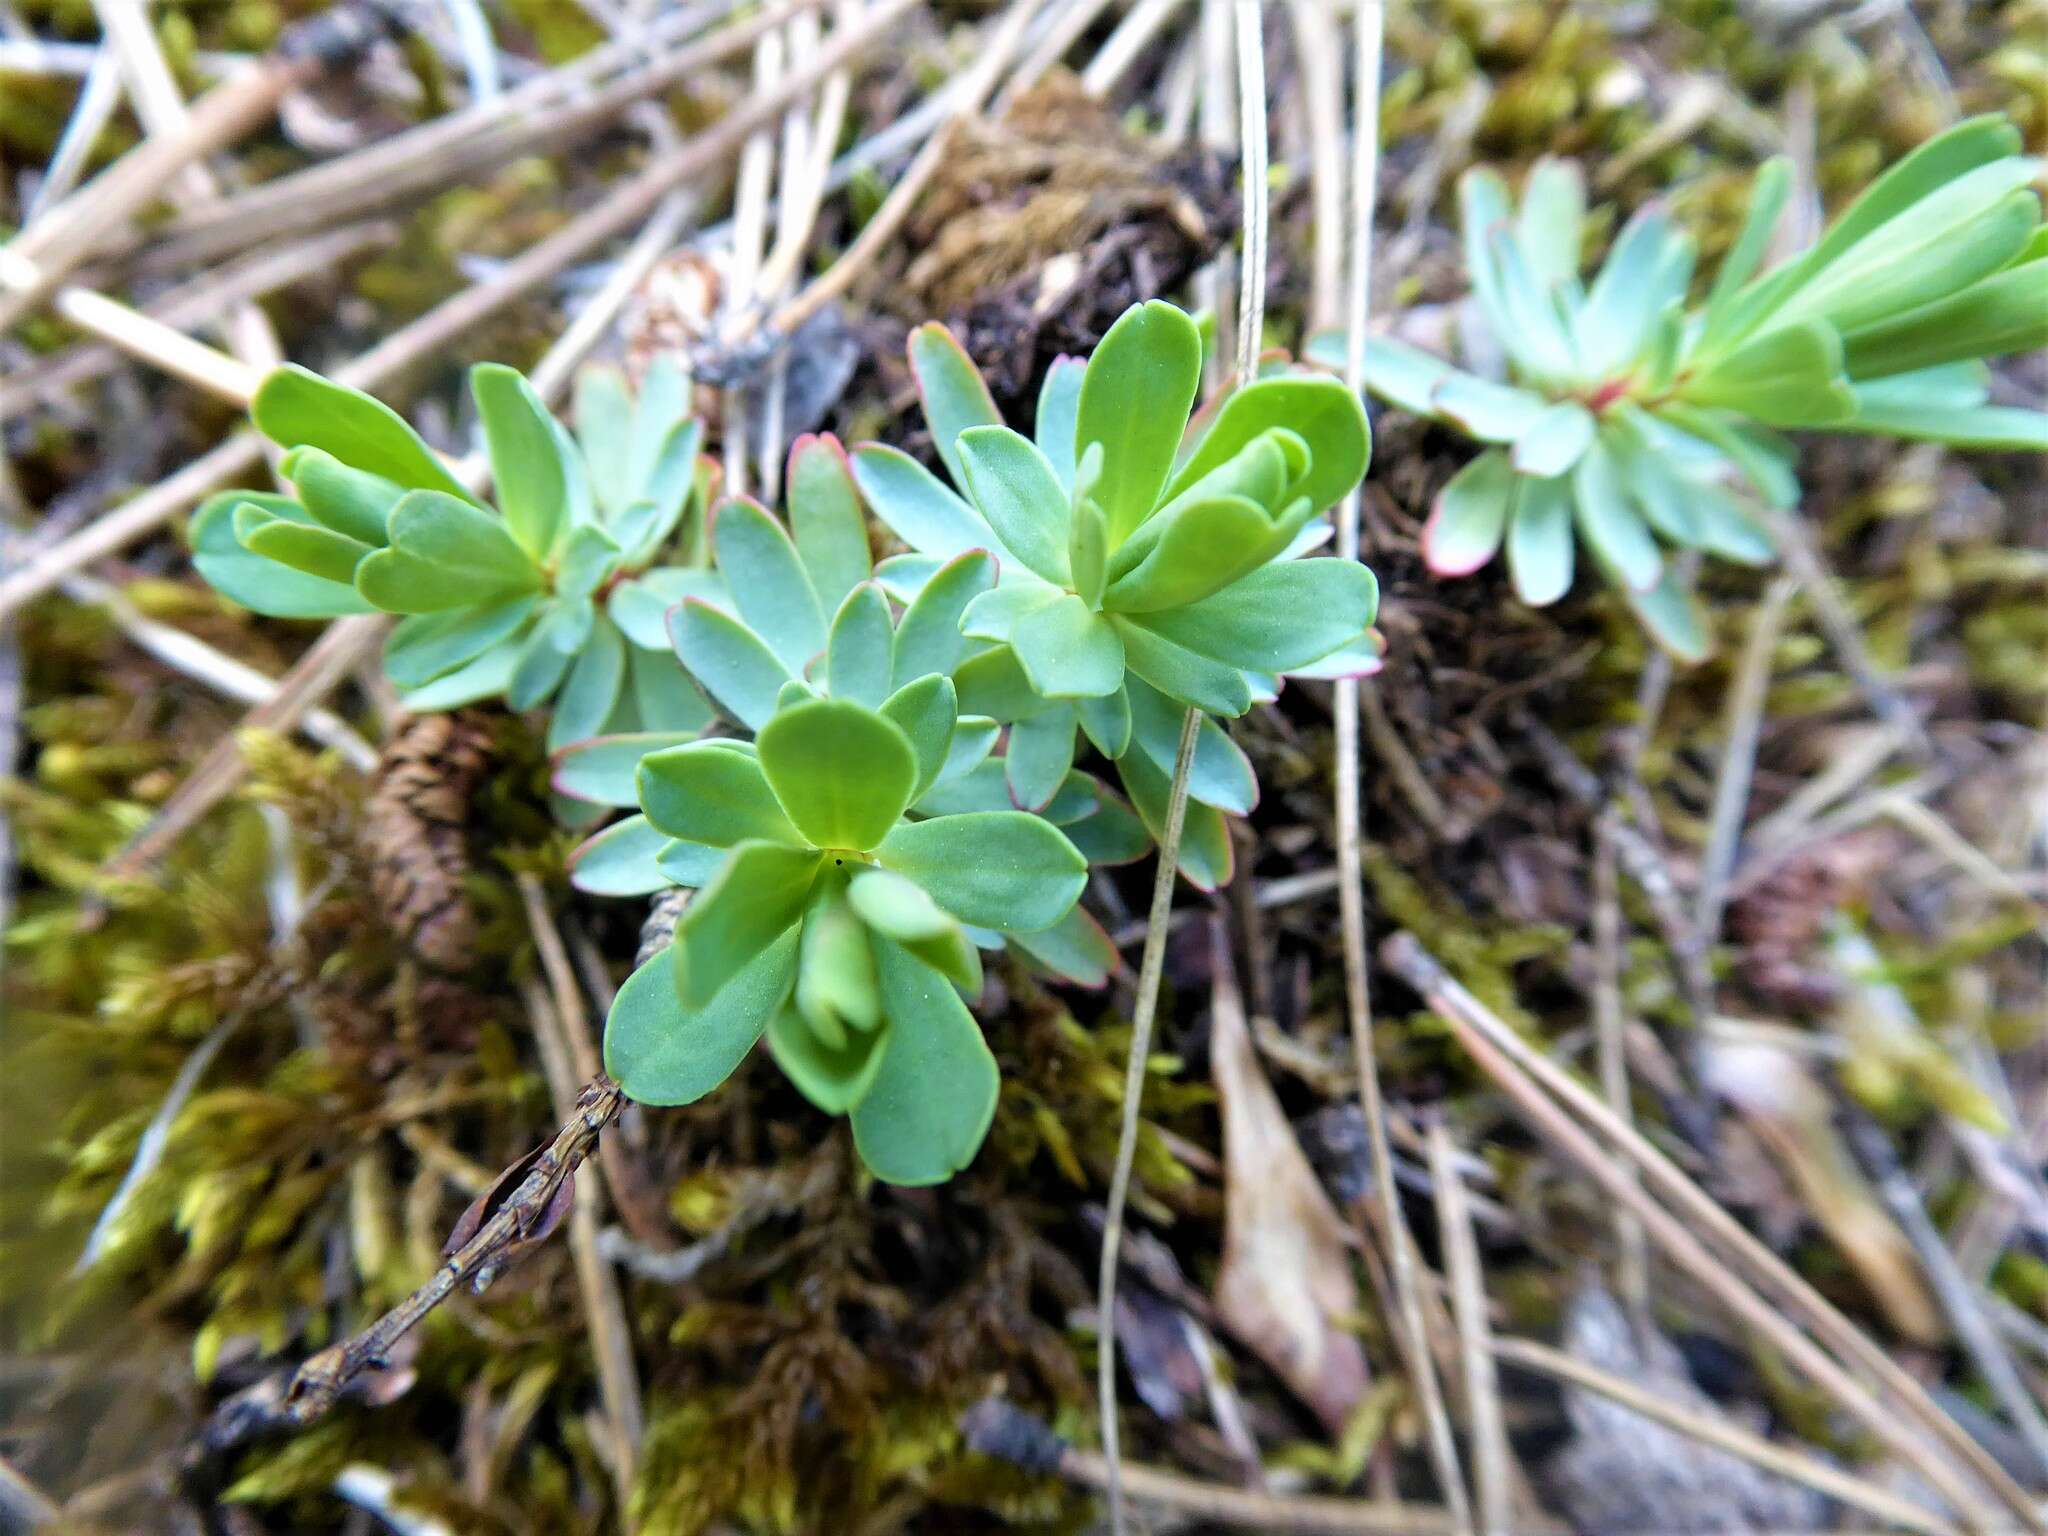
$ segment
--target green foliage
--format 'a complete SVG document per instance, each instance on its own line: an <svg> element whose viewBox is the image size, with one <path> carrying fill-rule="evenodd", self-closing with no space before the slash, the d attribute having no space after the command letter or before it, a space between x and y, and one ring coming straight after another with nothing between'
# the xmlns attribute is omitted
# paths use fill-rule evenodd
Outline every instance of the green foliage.
<svg viewBox="0 0 2048 1536"><path fill-rule="evenodd" d="M366 395L294 366L268 376L251 407L256 426L287 451L281 466L295 496L230 491L209 499L193 520L194 562L216 589L254 611L281 617L320 618L379 610L404 615L387 645L385 667L412 709L442 709L501 695L515 710L554 703L547 741L552 751L602 734L693 734L711 718L707 704L667 661L662 614L703 572L657 562L702 512L710 487L680 370L657 361L634 397L615 370L590 368L577 381L578 438L570 435L517 372L494 363L476 366L469 379L496 486L497 510L477 502L397 413Z"/></svg>
<svg viewBox="0 0 2048 1536"><path fill-rule="evenodd" d="M907 587L937 565L977 550L995 556L1000 577L966 604L960 626L973 648L953 668L963 710L999 721L1009 729L1001 761L1012 801L1031 810L1048 807L1067 781L1080 735L1112 761L1152 834L1162 830L1181 710L1233 717L1275 694L1282 674L1334 677L1373 669L1378 657L1375 579L1357 562L1304 558L1329 536L1324 514L1363 474L1370 446L1359 404L1329 379L1281 373L1228 393L1189 419L1200 381L1201 347L1196 323L1171 305L1155 301L1129 309L1086 362L1064 359L1047 374L1032 438L1003 425L976 368L942 326L920 327L908 344L927 423L953 488L898 450L870 444L855 451L852 471L873 510L916 554L891 562L891 577ZM1248 809L1254 792L1249 767L1213 720L1202 731L1204 771L1194 784L1181 870L1204 889L1229 878L1229 844L1220 816Z"/></svg>
<svg viewBox="0 0 2048 1536"><path fill-rule="evenodd" d="M606 1023L606 1066L632 1096L653 1104L689 1103L720 1084L762 1035L789 1079L823 1111L850 1114L860 1156L879 1177L898 1184L940 1183L973 1159L994 1113L998 1070L959 994L978 995L983 974L968 927L1028 934L1052 928L1070 916L1086 876L1086 859L1050 820L1013 810L965 810L904 819L916 798L938 786L955 725L946 678L926 677L897 690L878 710L846 698L801 697L774 714L752 746L718 739L673 746L643 757L637 771L645 822L667 839L655 858L677 884L701 886L676 929L676 939L626 981ZM891 708L911 693L923 693L945 708Z"/></svg>
<svg viewBox="0 0 2048 1536"><path fill-rule="evenodd" d="M1767 563L1774 550L1755 503L1787 510L1798 500L1790 447L1773 429L1873 433L1989 448L2048 449L2048 414L1989 404L1986 358L2048 344L2048 238L2031 184L2040 173L2011 124L1990 115L1959 124L1910 154L1873 183L1808 251L1758 274L1791 185L1789 164L1774 159L1755 176L1747 219L1699 305L1688 306L1694 243L1657 204L1645 206L1623 227L1589 288L1578 277L1585 197L1577 169L1548 159L1531 171L1518 212L1496 173L1476 168L1459 186L1466 265L1484 322L1506 360L1511 383L1485 381L1391 338L1368 343L1365 384L1379 397L1493 445L1443 489L1424 533L1424 556L1439 574L1469 574L1505 550L1514 588L1526 603L1551 603L1571 587L1577 546L1629 600L1658 641L1688 660L1706 653L1706 628L1663 551L1686 547L1747 564ZM1319 338L1310 355L1339 362L1341 339Z"/></svg>

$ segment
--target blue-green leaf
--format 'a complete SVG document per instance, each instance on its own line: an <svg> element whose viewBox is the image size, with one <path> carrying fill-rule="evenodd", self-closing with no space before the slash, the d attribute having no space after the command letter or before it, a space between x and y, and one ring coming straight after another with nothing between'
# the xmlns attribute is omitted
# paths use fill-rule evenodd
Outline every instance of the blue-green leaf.
<svg viewBox="0 0 2048 1536"><path fill-rule="evenodd" d="M999 1089L999 1070L976 1024L947 979L888 940L877 939L875 953L885 1009L891 1023L879 1074L851 1116L856 1146L864 1164L886 1183L914 1186L940 1183L971 1164L992 1122Z"/></svg>
<svg viewBox="0 0 2048 1536"><path fill-rule="evenodd" d="M268 373L251 402L250 413L260 431L281 447L311 446L327 452L343 464L374 474L407 489L430 489L468 500L475 499L444 467L440 459L398 414L363 392L333 382L295 364L287 364Z"/></svg>
<svg viewBox="0 0 2048 1536"><path fill-rule="evenodd" d="M471 368L469 383L484 431L493 472L495 497L513 539L535 559L546 558L567 519L570 480L565 466L559 424L519 372L499 364L484 363Z"/></svg>
<svg viewBox="0 0 2048 1536"><path fill-rule="evenodd" d="M1109 520L1112 545L1129 536L1157 504L1173 463L1200 382L1201 342L1193 320L1172 305L1155 300L1129 308L1109 330L1088 361L1077 403L1076 457L1098 442L1103 450L1103 469L1093 494Z"/></svg>
<svg viewBox="0 0 2048 1536"><path fill-rule="evenodd" d="M687 599L670 612L669 627L676 656L707 693L743 724L758 731L776 711L779 692L791 675L780 660L746 625L699 600Z"/></svg>
<svg viewBox="0 0 2048 1536"><path fill-rule="evenodd" d="M588 894L627 897L652 894L667 887L670 883L656 861L668 838L650 826L644 816L632 816L615 823L579 845L566 861L572 886Z"/></svg>
<svg viewBox="0 0 2048 1536"><path fill-rule="evenodd" d="M605 1069L633 1100L654 1106L692 1103L720 1085L745 1057L791 991L796 961L796 934L792 930L753 956L709 1007L691 1011L680 1006L675 975L676 945L664 949L633 973L619 991L606 1022L604 1042Z"/></svg>

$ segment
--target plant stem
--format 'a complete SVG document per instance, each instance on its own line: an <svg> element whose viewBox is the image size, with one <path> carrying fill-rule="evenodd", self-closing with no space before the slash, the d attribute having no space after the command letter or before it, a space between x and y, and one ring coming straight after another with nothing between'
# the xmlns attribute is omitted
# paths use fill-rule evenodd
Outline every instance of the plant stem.
<svg viewBox="0 0 2048 1536"><path fill-rule="evenodd" d="M1143 1087L1162 974L1193 756L1202 714L1191 706L1185 713L1179 737L1147 933L1138 977L1117 1156L1108 1196L1098 1279L1098 1398L1112 1532L1123 1531L1123 1491L1116 1409L1114 1310L1122 1226L1135 1152Z"/></svg>

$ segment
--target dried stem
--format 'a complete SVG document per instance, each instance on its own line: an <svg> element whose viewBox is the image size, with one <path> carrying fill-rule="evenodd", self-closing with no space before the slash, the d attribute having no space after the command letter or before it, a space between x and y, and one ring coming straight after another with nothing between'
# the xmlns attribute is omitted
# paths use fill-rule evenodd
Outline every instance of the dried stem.
<svg viewBox="0 0 2048 1536"><path fill-rule="evenodd" d="M1787 608L1798 587L1793 579L1781 576L1773 581L1753 614L1749 635L1728 692L1723 751L1716 783L1694 910L1694 926L1703 942L1711 944L1719 933L1727 888L1741 838L1773 661Z"/></svg>
<svg viewBox="0 0 2048 1536"><path fill-rule="evenodd" d="M354 1378L386 1361L400 1339L459 1288L470 1283L487 1284L509 1252L539 1230L565 1184L587 1158L625 1101L617 1085L601 1075L579 1089L571 1112L550 1142L533 1154L530 1167L510 1194L488 1211L476 1231L451 1254L427 1282L365 1330L312 1356L297 1371L275 1416L275 1427L302 1427L328 1413Z"/></svg>
<svg viewBox="0 0 2048 1536"><path fill-rule="evenodd" d="M1318 1536L1453 1536L1457 1528L1445 1510L1388 1502L1274 1495L1202 1481L1162 1469L1134 1465L1113 1469L1108 1459L1070 1446L1039 1421L998 1399L988 1399L969 1412L961 1425L968 1447L982 1454L1000 1458L1033 1472L1056 1475L1083 1487L1106 1489L1122 1484L1132 1499L1204 1523L1239 1527L1273 1536L1289 1533ZM1561 1528L1551 1520L1525 1520L1515 1536L1561 1536Z"/></svg>
<svg viewBox="0 0 2048 1536"><path fill-rule="evenodd" d="M1981 1302L1976 1286L1963 1270L1928 1211L1883 1127L1844 1094L1838 1094L1838 1120L1850 1149L1914 1251L1966 1354L2039 1466L2048 1469L2048 1424Z"/></svg>
<svg viewBox="0 0 2048 1536"><path fill-rule="evenodd" d="M1773 1474L1807 1486L1888 1524L1932 1536L1955 1536L1958 1528L1922 1507L1814 1457L1768 1441L1735 1424L1681 1407L1665 1396L1543 1344L1524 1339L1497 1338L1490 1345L1494 1358L1598 1393L1685 1436L1748 1461Z"/></svg>
<svg viewBox="0 0 2048 1536"><path fill-rule="evenodd" d="M2048 1533L2048 1525L2013 1478L1931 1400L1922 1386L1639 1134L1615 1117L1598 1098L1537 1051L1454 980L1411 933L1391 935L1380 950L1386 964L1416 990L1485 1072L1544 1136L1615 1199L1629 1205L1667 1257L1690 1274L1911 1465L1979 1531L1992 1532L2003 1524L1961 1474L1965 1466L2031 1531ZM1889 1407L1843 1365L1844 1360L1879 1382L1892 1401ZM1798 1315L1841 1356L1830 1355L1790 1320ZM1646 1184L1630 1183L1614 1152L1636 1164ZM1763 1295L1730 1267L1731 1258L1750 1272ZM1647 1191L1652 1186L1679 1214L1657 1203ZM1920 1437L1924 1432L1942 1445L1944 1456ZM1918 1420L1918 1434L1903 1420Z"/></svg>
<svg viewBox="0 0 2048 1536"><path fill-rule="evenodd" d="M1144 1084L1160 986L1193 758L1202 714L1190 706L1182 722L1150 910L1150 922L1138 976L1117 1155L1108 1194L1098 1279L1098 1395L1112 1531L1122 1533L1124 1516L1119 1435L1116 1412L1116 1350L1114 1312L1123 1221L1134 1160Z"/></svg>
<svg viewBox="0 0 2048 1536"><path fill-rule="evenodd" d="M1375 1054L1362 863L1363 813L1358 742L1362 703L1381 737L1394 736L1368 686L1356 678L1336 681L1333 696L1339 910L1347 1011L1361 1110L1367 1131L1373 1187L1396 1310L1393 1333L1415 1389L1438 1485L1461 1530L1471 1529L1469 1505L1423 1315L1415 1254L1398 1195ZM1379 92L1385 14L1379 0L1365 0L1354 13L1351 203L1346 383L1362 392L1372 275L1372 242L1377 197ZM1442 804L1403 749L1395 758L1398 778L1431 827L1443 824ZM1336 547L1340 558L1357 559L1360 548L1360 493L1356 488L1339 504Z"/></svg>
<svg viewBox="0 0 2048 1536"><path fill-rule="evenodd" d="M1438 1118L1429 1125L1427 1142L1431 1180L1436 1202L1439 1233L1459 1342L1468 1432L1472 1453L1476 1529L1484 1536L1515 1536L1511 1492L1511 1461L1493 1356L1484 1274L1466 1192L1447 1126Z"/></svg>
<svg viewBox="0 0 2048 1536"><path fill-rule="evenodd" d="M1611 809L1596 822L1592 927L1594 944L1595 978L1593 994L1600 1080L1605 1101L1618 1119L1634 1124L1626 1052L1627 1018L1621 989L1622 925L1613 827L1618 816ZM1642 1327L1649 1317L1649 1272L1646 1242L1640 1221L1623 1205L1614 1210L1615 1239L1619 1255L1617 1289L1636 1326Z"/></svg>

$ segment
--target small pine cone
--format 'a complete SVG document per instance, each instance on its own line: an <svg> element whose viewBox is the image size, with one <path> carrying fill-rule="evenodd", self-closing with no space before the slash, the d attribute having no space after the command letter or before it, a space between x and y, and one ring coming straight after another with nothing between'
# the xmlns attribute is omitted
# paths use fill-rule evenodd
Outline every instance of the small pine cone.
<svg viewBox="0 0 2048 1536"><path fill-rule="evenodd" d="M375 774L362 831L374 895L384 920L424 962L451 972L466 969L473 959L478 924L463 886L470 864L466 830L469 801L491 763L492 740L485 716L466 711L420 715L403 723L385 749Z"/></svg>
<svg viewBox="0 0 2048 1536"><path fill-rule="evenodd" d="M652 898L648 915L643 923L635 963L636 969L673 941L677 925L693 892L687 887L669 887Z"/></svg>

